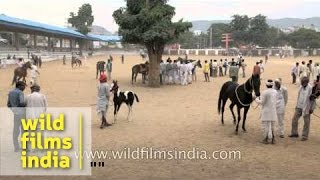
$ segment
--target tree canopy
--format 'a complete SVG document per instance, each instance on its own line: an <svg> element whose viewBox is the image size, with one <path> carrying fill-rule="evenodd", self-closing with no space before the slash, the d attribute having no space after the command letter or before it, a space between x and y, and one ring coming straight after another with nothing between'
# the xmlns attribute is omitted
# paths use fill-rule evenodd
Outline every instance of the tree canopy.
<svg viewBox="0 0 320 180"><path fill-rule="evenodd" d="M148 52L150 64L149 85L153 87L157 87L160 85L159 76L159 65L165 45L173 41L179 37L179 35L187 31L192 27L192 24L188 22L183 22L182 19L177 22L172 22L172 19L175 14L175 8L167 4L168 0L126 0L126 7L119 8L118 10L114 11L113 16L116 22L119 26L119 33L122 37L124 42L128 43L139 44L146 46Z"/></svg>
<svg viewBox="0 0 320 180"><path fill-rule="evenodd" d="M73 12L70 13L70 17L68 19L68 23L69 23L79 32L86 35L87 34L90 32L90 26L91 28L93 21L94 23L94 17L92 14L92 8L90 4L83 4L79 9L77 15Z"/></svg>

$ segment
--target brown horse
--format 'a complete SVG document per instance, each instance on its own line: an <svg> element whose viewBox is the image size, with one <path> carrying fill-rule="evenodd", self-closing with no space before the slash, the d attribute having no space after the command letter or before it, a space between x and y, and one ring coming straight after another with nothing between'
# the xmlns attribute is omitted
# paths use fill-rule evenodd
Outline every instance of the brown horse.
<svg viewBox="0 0 320 180"><path fill-rule="evenodd" d="M132 68L132 85L134 80L135 83L136 81L137 76L140 72L142 75L142 82L144 85L147 76L148 74L149 69L149 65L148 60L147 62L143 64L144 63L135 65Z"/></svg>
<svg viewBox="0 0 320 180"><path fill-rule="evenodd" d="M82 63L82 61L78 58L74 56L72 56L71 65L73 69L75 63L76 67L78 66L81 67Z"/></svg>
<svg viewBox="0 0 320 180"><path fill-rule="evenodd" d="M21 67L19 67L15 68L14 73L13 79L12 81L12 85L13 85L22 78L25 83L26 83L26 80L25 79L27 75L27 70L28 68L31 69L31 64L32 63L28 62L26 63Z"/></svg>

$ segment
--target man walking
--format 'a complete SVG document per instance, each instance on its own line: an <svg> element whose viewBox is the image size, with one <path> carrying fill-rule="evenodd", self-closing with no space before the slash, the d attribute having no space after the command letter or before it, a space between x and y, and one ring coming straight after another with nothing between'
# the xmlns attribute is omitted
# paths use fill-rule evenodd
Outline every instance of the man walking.
<svg viewBox="0 0 320 180"><path fill-rule="evenodd" d="M241 62L242 73L242 77L245 78L246 76L245 71L247 64L246 64L244 59L242 59Z"/></svg>
<svg viewBox="0 0 320 180"><path fill-rule="evenodd" d="M203 68L205 78L205 82L210 82L209 76L209 72L210 66L207 62L207 60L205 60L204 69Z"/></svg>
<svg viewBox="0 0 320 180"><path fill-rule="evenodd" d="M232 82L236 82L237 84L238 80L238 76L239 68L236 64L237 63L233 61L231 64L230 68L229 69L229 75L232 80Z"/></svg>
<svg viewBox="0 0 320 180"><path fill-rule="evenodd" d="M310 95L312 94L312 87L309 83L309 79L307 77L303 77L301 80L301 86L299 91L298 96L295 112L295 113L292 120L292 126L291 135L288 136L292 138L297 138L299 137L298 130L298 122L301 116L303 116L304 121L304 125L302 135L302 139L300 140L304 141L308 140L309 131L310 125L310 116L315 108L315 101L314 99L310 99Z"/></svg>
<svg viewBox="0 0 320 180"><path fill-rule="evenodd" d="M25 86L26 86L24 82L20 81L19 80L16 84L16 88L10 91L8 96L7 107L9 107L12 111L14 115L13 137L13 139L14 151L17 152L21 149L19 143L18 139L20 135L20 132L22 135L23 131L23 130L21 126L21 119L24 118L25 118L25 104L23 90L24 92Z"/></svg>
<svg viewBox="0 0 320 180"><path fill-rule="evenodd" d="M299 69L299 63L297 62L293 68L292 66L291 72L292 80L292 84L296 84L296 78L298 77Z"/></svg>
<svg viewBox="0 0 320 180"><path fill-rule="evenodd" d="M263 135L263 139L262 143L267 144L269 143L268 139L271 139L271 143L275 145L274 124L277 118L276 110L276 106L274 106L276 102L276 91L272 88L273 86L273 82L272 80L268 80L266 84L267 87L268 88L261 93L261 97L258 97L256 100L257 103L262 105L261 116Z"/></svg>
<svg viewBox="0 0 320 180"><path fill-rule="evenodd" d="M110 59L108 59L108 61L106 65L107 75L110 80L112 79L111 75L112 71L112 67L113 69L112 64L112 60ZM112 57L111 54L110 57Z"/></svg>

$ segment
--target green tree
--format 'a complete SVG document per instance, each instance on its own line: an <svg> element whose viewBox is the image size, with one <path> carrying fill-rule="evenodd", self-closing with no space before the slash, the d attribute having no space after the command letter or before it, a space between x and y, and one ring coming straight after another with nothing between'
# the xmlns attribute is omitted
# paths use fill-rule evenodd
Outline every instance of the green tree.
<svg viewBox="0 0 320 180"><path fill-rule="evenodd" d="M269 27L269 26L266 21L266 17L260 14L250 19L250 24L248 40L252 43L256 45L263 46L268 46L268 38L267 34Z"/></svg>
<svg viewBox="0 0 320 180"><path fill-rule="evenodd" d="M320 48L320 35L316 31L308 29L303 28L288 35L288 40L290 43L290 45L296 48L305 48L309 49Z"/></svg>
<svg viewBox="0 0 320 180"><path fill-rule="evenodd" d="M226 33L230 33L231 32L231 28L229 24L219 23L215 23L217 24L212 24L208 30L209 42L210 44L210 38L212 38L212 43L213 47L217 47L224 46L224 43L220 40L222 40L222 35ZM212 35L209 34L213 33L212 34Z"/></svg>
<svg viewBox="0 0 320 180"><path fill-rule="evenodd" d="M180 34L186 31L193 26L188 22L183 22L183 20L173 23L172 19L175 14L175 8L167 4L167 0L126 0L126 6L114 11L113 16L116 22L119 26L119 33L123 38L124 42L144 45L147 48L149 57L149 87L160 87L159 73L160 63L164 49L165 45L169 43L178 38Z"/></svg>
<svg viewBox="0 0 320 180"><path fill-rule="evenodd" d="M186 49L195 49L197 48L198 40L198 39L193 32L189 31L182 33L179 37L177 41L181 46L181 48Z"/></svg>
<svg viewBox="0 0 320 180"><path fill-rule="evenodd" d="M76 28L77 31L85 35L86 35L91 31L90 27L91 27L94 20L94 16L92 14L92 8L90 4L83 4L79 9L77 15L73 12L70 13L70 17L68 19L68 24L69 22L72 26L72 27ZM85 40L81 39L78 39L79 44L80 48L80 54L82 54L82 51Z"/></svg>
<svg viewBox="0 0 320 180"><path fill-rule="evenodd" d="M248 38L249 36L249 32L250 18L246 15L233 15L232 18L233 18L231 22L230 23L230 27L232 32L232 37L235 43L239 46L244 45L242 44L247 44L250 42Z"/></svg>

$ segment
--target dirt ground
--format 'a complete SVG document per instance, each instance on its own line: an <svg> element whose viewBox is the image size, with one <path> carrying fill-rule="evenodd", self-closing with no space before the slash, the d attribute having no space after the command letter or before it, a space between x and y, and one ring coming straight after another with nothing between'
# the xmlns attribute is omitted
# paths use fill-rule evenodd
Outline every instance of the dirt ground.
<svg viewBox="0 0 320 180"><path fill-rule="evenodd" d="M278 138L276 145L264 145L259 142L262 140L259 116L260 116L259 108L249 110L247 121L247 134L240 131L239 135L235 135L230 111L226 109L224 126L221 125L220 118L217 112L217 104L220 87L230 78L225 77L211 79L211 83L205 83L201 69L197 70L198 81L189 86L171 85L155 89L147 87L141 84L141 76L138 77L138 81L135 85L131 85L131 67L135 64L143 62L139 56L125 56L125 64L121 64L120 57L115 55L113 77L118 80L121 90L133 90L140 97L140 103L135 104L133 108L133 121L128 123L126 119L127 107L123 106L120 111L117 124L103 130L99 129L99 123L95 111L96 95L95 62L99 60L107 60L107 56L99 56L90 58L84 67L72 69L69 62L66 66L62 66L62 61L46 62L40 70L40 80L41 90L47 97L49 105L53 107L82 106L92 106L92 143L94 150L121 150L125 147L135 148L150 147L161 150L171 150L175 148L182 150L189 150L195 147L209 152L223 150L241 150L241 160L162 160L106 160L103 168L93 168L91 177L83 177L79 179L94 179L100 177L106 179L320 179L320 118L312 116L310 136L308 141L302 143L300 139ZM296 61L309 60L309 58L287 59L281 60L272 56L265 67L265 72L262 76L262 89L266 89L264 84L267 79L283 78L283 86L288 87L289 101L286 109L285 122L286 135L290 133L291 123L297 96L298 85L291 85L290 69ZM12 88L10 84L13 72L13 65L7 69L0 69L0 105L5 107L8 91ZM245 58L248 66L246 71L247 75L251 74L253 65L260 58ZM108 120L112 122L113 118L113 107L109 107ZM216 59L221 57L198 57L192 57L203 60ZM31 178L34 179L62 179L59 177ZM298 132L302 131L303 122L301 118ZM241 84L247 79L239 78ZM314 113L320 115L319 108ZM28 87L25 93L31 92ZM318 56L314 61L320 61ZM77 179L79 177L66 177Z"/></svg>

